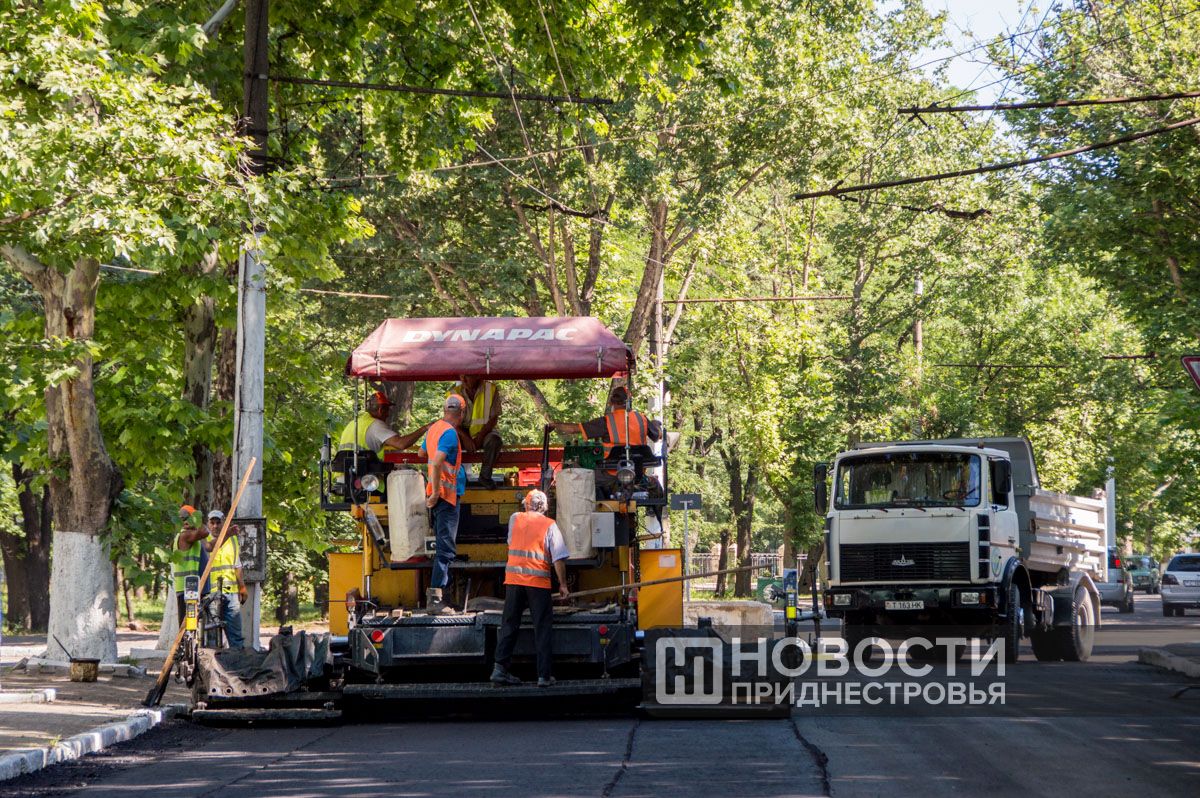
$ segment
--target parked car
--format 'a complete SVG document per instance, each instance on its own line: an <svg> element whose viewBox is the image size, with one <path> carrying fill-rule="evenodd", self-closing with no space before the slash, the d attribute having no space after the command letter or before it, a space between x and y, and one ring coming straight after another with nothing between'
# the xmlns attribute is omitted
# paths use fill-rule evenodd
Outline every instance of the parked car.
<svg viewBox="0 0 1200 798"><path fill-rule="evenodd" d="M1096 586L1100 594L1101 604L1117 607L1121 613L1126 614L1134 612L1134 584L1131 574L1125 568L1125 564L1122 557L1111 547L1108 554L1109 559L1107 581L1097 582Z"/></svg>
<svg viewBox="0 0 1200 798"><path fill-rule="evenodd" d="M1200 554L1177 554L1169 562L1161 578L1162 607L1164 616L1183 616L1186 607L1200 608Z"/></svg>
<svg viewBox="0 0 1200 798"><path fill-rule="evenodd" d="M1159 570L1160 564L1149 555L1141 554L1136 554L1125 558L1123 564L1132 576L1135 590L1143 590L1148 594L1159 594L1161 576Z"/></svg>

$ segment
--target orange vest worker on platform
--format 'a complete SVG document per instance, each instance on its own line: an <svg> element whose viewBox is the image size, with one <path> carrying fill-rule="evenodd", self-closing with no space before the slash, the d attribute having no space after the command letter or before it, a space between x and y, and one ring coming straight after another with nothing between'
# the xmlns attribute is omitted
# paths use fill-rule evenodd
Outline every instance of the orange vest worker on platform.
<svg viewBox="0 0 1200 798"><path fill-rule="evenodd" d="M538 687L551 687L555 681L552 675L552 607L551 570L557 573L560 597L568 598L565 563L568 551L560 530L554 520L546 517L548 502L546 495L538 490L531 490L524 499L525 511L513 514L509 519L508 548L505 581L505 606L496 648L496 659L491 681L498 685L519 685L521 680L508 671L524 609L528 607L534 624L538 683Z"/></svg>
<svg viewBox="0 0 1200 798"><path fill-rule="evenodd" d="M462 397L454 393L445 398L443 418L433 423L426 433L421 449L428 462L426 493L426 504L432 511L436 544L430 587L427 592L427 613L455 612L445 603L443 592L449 578L449 569L456 556L456 540L459 518L458 497L465 493L465 471L462 467L461 449L456 428L461 421L466 404Z"/></svg>

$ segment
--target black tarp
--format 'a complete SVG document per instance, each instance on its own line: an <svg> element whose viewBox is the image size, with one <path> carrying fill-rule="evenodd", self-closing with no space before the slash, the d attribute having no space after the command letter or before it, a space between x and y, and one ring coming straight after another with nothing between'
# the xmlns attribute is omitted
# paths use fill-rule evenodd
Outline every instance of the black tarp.
<svg viewBox="0 0 1200 798"><path fill-rule="evenodd" d="M266 652L247 649L200 649L196 695L214 699L240 699L277 695L312 687L314 682L325 679L332 661L329 633L313 634L301 632L273 637Z"/></svg>

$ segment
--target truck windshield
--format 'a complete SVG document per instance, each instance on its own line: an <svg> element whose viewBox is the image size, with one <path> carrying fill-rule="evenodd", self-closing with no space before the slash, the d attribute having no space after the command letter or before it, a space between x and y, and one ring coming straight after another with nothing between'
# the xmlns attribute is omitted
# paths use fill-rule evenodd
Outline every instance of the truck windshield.
<svg viewBox="0 0 1200 798"><path fill-rule="evenodd" d="M946 452L918 452L867 454L843 459L838 467L835 491L835 509L845 509L901 507L976 506L980 503L980 456Z"/></svg>

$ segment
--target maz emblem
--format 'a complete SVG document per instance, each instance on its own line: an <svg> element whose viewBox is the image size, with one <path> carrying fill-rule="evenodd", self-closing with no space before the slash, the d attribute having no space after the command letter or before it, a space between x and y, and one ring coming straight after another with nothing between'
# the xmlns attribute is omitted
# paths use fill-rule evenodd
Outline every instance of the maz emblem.
<svg viewBox="0 0 1200 798"><path fill-rule="evenodd" d="M907 559L903 554L900 558L892 561L891 565L898 567L907 567L911 566L915 564L915 560Z"/></svg>

